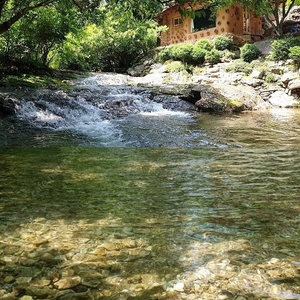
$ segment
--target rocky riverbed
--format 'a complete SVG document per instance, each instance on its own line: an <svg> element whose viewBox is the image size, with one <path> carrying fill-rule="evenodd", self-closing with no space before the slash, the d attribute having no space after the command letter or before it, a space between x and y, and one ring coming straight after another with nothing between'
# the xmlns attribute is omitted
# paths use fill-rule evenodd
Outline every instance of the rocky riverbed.
<svg viewBox="0 0 300 300"><path fill-rule="evenodd" d="M6 300L61 299L173 299L198 300L233 299L237 300L256 299L300 299L300 263L288 249L283 248L281 253L288 254L290 258L281 259L275 258L265 260L264 250L268 251L271 244L265 244L261 252L256 252L248 240L236 240L214 243L207 237L207 242L194 242L180 259L184 269L161 276L148 266L149 260L160 260L155 256L157 252L173 251L170 249L156 249L145 240L129 237L135 230L119 221L108 218L95 223L88 223L83 221L68 223L63 220L52 221L37 217L29 223L20 225L12 234L3 227L0 242L0 299ZM129 262L133 268L135 260L139 264L144 263L144 271L126 269ZM122 228L122 234L109 234L104 230L108 227ZM173 262L161 261L166 267Z"/></svg>

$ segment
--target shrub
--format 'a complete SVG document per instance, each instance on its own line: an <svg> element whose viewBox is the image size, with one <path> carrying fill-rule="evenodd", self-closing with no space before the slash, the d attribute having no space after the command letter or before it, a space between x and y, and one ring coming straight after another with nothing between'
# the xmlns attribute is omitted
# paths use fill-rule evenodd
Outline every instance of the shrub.
<svg viewBox="0 0 300 300"><path fill-rule="evenodd" d="M216 50L222 51L227 49L228 50L232 49L233 45L233 40L229 38L223 36L219 36L214 39L214 46Z"/></svg>
<svg viewBox="0 0 300 300"><path fill-rule="evenodd" d="M224 60L231 60L238 59L239 57L239 53L237 52L233 52L228 50L224 50L222 53L222 56Z"/></svg>
<svg viewBox="0 0 300 300"><path fill-rule="evenodd" d="M172 47L171 48L171 58L174 60L178 60L184 62L189 62L191 61L193 46L192 44L183 43L181 44L176 45Z"/></svg>
<svg viewBox="0 0 300 300"><path fill-rule="evenodd" d="M271 58L276 61L283 60L287 60L290 56L290 48L297 46L300 46L300 37L296 37L294 38L288 38L274 41L271 46L272 52L272 56Z"/></svg>
<svg viewBox="0 0 300 300"><path fill-rule="evenodd" d="M180 61L174 61L170 63L166 66L166 71L170 73L177 73L181 71L184 71L185 69L185 65Z"/></svg>
<svg viewBox="0 0 300 300"><path fill-rule="evenodd" d="M212 50L213 46L211 42L209 40L205 39L202 39L197 42L196 43L194 46L194 47L202 49L208 51Z"/></svg>
<svg viewBox="0 0 300 300"><path fill-rule="evenodd" d="M158 61L163 63L164 62L171 59L170 48L165 48L159 52L157 56L157 59Z"/></svg>
<svg viewBox="0 0 300 300"><path fill-rule="evenodd" d="M295 47L291 47L289 50L290 54L289 52L289 57L294 60L296 61L300 61L300 46L293 46Z"/></svg>
<svg viewBox="0 0 300 300"><path fill-rule="evenodd" d="M216 64L220 62L221 61L221 57L220 52L214 49L212 49L212 50L208 52L207 50L205 57L206 61L210 63L211 64Z"/></svg>
<svg viewBox="0 0 300 300"><path fill-rule="evenodd" d="M250 62L260 57L260 52L258 48L255 44L245 44L241 49L241 56L242 60L246 62Z"/></svg>
<svg viewBox="0 0 300 300"><path fill-rule="evenodd" d="M253 68L250 64L250 63L243 61L240 59L238 59L231 63L226 69L227 72L234 73L242 72L248 75L252 72Z"/></svg>
<svg viewBox="0 0 300 300"><path fill-rule="evenodd" d="M192 63L199 65L204 63L205 61L205 59L206 51L201 48L197 47L194 47L191 54L192 58Z"/></svg>
<svg viewBox="0 0 300 300"><path fill-rule="evenodd" d="M296 66L299 68L300 64L300 46L294 46L289 49L290 51L289 57L294 60Z"/></svg>
<svg viewBox="0 0 300 300"><path fill-rule="evenodd" d="M268 83L276 82L276 79L273 73L271 73L267 74L267 76L265 77L265 81Z"/></svg>
<svg viewBox="0 0 300 300"><path fill-rule="evenodd" d="M289 42L287 39L284 39L280 40L276 40L272 43L271 47L272 51L272 59L276 61L289 59L288 58L289 56Z"/></svg>

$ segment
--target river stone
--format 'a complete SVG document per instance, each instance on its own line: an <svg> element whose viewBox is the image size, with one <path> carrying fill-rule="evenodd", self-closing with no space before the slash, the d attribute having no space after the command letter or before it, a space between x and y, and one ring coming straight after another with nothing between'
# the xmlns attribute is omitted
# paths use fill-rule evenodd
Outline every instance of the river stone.
<svg viewBox="0 0 300 300"><path fill-rule="evenodd" d="M0 97L0 113L2 113L4 115L12 115L16 113L17 107L20 103L21 102L17 99L12 97Z"/></svg>
<svg viewBox="0 0 300 300"><path fill-rule="evenodd" d="M251 87L246 86L241 89L241 87L224 84L217 84L217 83L212 86L202 86L200 91L201 95L201 100L197 101L195 105L198 109L202 111L219 112L237 112L245 110L253 110L257 109L257 107L265 105L264 101L258 93Z"/></svg>
<svg viewBox="0 0 300 300"><path fill-rule="evenodd" d="M26 288L26 293L31 296L42 297L42 298L46 298L51 292L50 288L47 286L40 287L36 286L30 286Z"/></svg>
<svg viewBox="0 0 300 300"><path fill-rule="evenodd" d="M29 286L30 283L32 279L32 277L18 277L16 280L16 284L20 287L25 287Z"/></svg>
<svg viewBox="0 0 300 300"><path fill-rule="evenodd" d="M249 77L255 79L262 79L264 76L264 71L259 70L255 69L253 69L253 70Z"/></svg>
<svg viewBox="0 0 300 300"><path fill-rule="evenodd" d="M73 277L69 277L63 278L56 282L55 285L59 290L69 289L74 287L80 284L81 282L81 278L79 276L75 276Z"/></svg>
<svg viewBox="0 0 300 300"><path fill-rule="evenodd" d="M288 87L289 90L291 94L295 93L299 93L300 91L300 79L295 79L297 80L293 80L289 82Z"/></svg>
<svg viewBox="0 0 300 300"><path fill-rule="evenodd" d="M299 76L295 73L290 72L283 74L280 81L285 85L283 86L286 86L292 81L294 80Z"/></svg>
<svg viewBox="0 0 300 300"><path fill-rule="evenodd" d="M293 97L286 94L285 92L281 91L275 91L277 92L273 93L269 99L269 101L273 106L284 107L291 107L297 105L297 103Z"/></svg>
<svg viewBox="0 0 300 300"><path fill-rule="evenodd" d="M247 85L253 87L258 87L263 85L264 81L260 79L252 78L245 78L241 80L241 84ZM238 88L242 89L241 87Z"/></svg>

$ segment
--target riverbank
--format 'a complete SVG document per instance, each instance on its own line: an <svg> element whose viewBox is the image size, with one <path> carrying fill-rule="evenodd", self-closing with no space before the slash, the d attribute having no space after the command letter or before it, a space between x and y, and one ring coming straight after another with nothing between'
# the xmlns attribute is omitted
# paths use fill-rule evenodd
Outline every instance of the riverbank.
<svg viewBox="0 0 300 300"><path fill-rule="evenodd" d="M136 86L149 89L155 95L172 95L192 104L196 110L203 112L232 113L266 109L273 107L296 108L300 106L300 76L299 69L296 69L292 60L276 62L266 59L270 55L271 43L269 40L256 43L262 54L261 58L250 63L245 62L239 59L231 60L225 59L220 63L213 65L207 64L187 70L181 67L179 62L169 61L163 64L157 64L153 58L146 59L138 65L128 70L128 74L116 74L117 85L121 79L121 84ZM1 115L14 114L18 101L11 101L17 93L32 94L36 89L61 90L66 91L72 89L76 80L91 75L78 72L55 70L46 70L33 74L25 74L18 72L3 73L0 79L0 111Z"/></svg>
<svg viewBox="0 0 300 300"><path fill-rule="evenodd" d="M239 59L235 60L224 60L220 63L213 65L206 64L200 67L195 67L192 71L182 70L176 72L176 68L170 68L170 65L178 62L169 61L164 64L157 64L151 59L145 61L127 72L135 78L134 82L139 85L156 89L162 93L166 93L175 94L195 104L198 110L206 112L238 112L246 110L253 110L266 109L270 107L299 107L300 75L292 60L276 62L268 60L267 57L270 53L270 47L271 41L265 41L256 43L262 54L261 58L250 63L245 62ZM175 70L170 73L170 69Z"/></svg>

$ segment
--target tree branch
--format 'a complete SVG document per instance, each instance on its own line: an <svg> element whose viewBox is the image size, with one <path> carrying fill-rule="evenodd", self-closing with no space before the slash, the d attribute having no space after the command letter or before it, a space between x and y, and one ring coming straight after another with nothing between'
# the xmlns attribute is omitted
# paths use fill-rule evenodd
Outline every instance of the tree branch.
<svg viewBox="0 0 300 300"><path fill-rule="evenodd" d="M12 25L14 24L24 16L30 12L30 11L46 5L53 1L51 0L47 0L49 1L43 1L33 6L29 6L24 8L11 17L10 19L0 24L0 34L2 34L11 28ZM2 3L4 7L4 5L6 1L5 0L1 0L3 1L0 1L0 6ZM2 8L3 10L3 6ZM1 5L0 7L1 8Z"/></svg>

